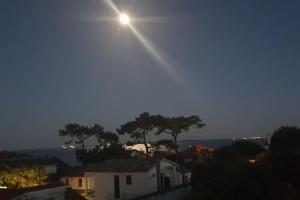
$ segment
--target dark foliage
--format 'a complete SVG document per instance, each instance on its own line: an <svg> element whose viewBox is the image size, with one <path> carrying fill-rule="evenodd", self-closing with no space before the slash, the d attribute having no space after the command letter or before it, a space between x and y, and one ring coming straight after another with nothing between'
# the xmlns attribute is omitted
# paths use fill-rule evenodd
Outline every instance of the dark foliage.
<svg viewBox="0 0 300 200"><path fill-rule="evenodd" d="M188 131L192 128L194 127L199 129L203 127L205 125L199 117L200 116L190 116L188 117L181 116L177 117L161 117L158 124L159 132L158 130L157 134L163 133L167 133L171 136L173 141L173 145L172 147L175 151L177 155L178 152L178 143L177 145L179 135Z"/></svg>
<svg viewBox="0 0 300 200"><path fill-rule="evenodd" d="M89 138L95 135L89 130L91 129L86 126L83 126L78 124L72 123L69 124L66 124L64 128L59 130L59 136L63 137L67 137L71 138L67 141L65 141L65 144L69 144L73 142L75 138L75 143L80 144L82 150L85 150L85 141Z"/></svg>
<svg viewBox="0 0 300 200"><path fill-rule="evenodd" d="M249 158L253 158L256 154L262 151L262 148L256 144L242 141L222 148L217 151L210 162L201 164L195 167L192 175L193 195L193 199L210 200L241 200L239 199L248 200L266 200L270 199L270 166L266 164L249 165L248 160Z"/></svg>
<svg viewBox="0 0 300 200"><path fill-rule="evenodd" d="M130 156L129 152L124 149L121 144L112 144L108 146L99 147L99 146L90 150L82 150L80 149L76 151L76 154L77 158L79 161L83 166L87 166L89 164L98 163L108 159L115 158L130 158Z"/></svg>
<svg viewBox="0 0 300 200"><path fill-rule="evenodd" d="M270 149L270 156L272 164L273 170L273 177L278 180L282 181L286 181L290 182L293 186L298 187L300 186L300 129L296 127L282 127L274 132L271 142Z"/></svg>
<svg viewBox="0 0 300 200"><path fill-rule="evenodd" d="M216 162L227 164L238 163L236 162L248 163L249 158L250 159L254 159L256 155L262 152L263 148L259 145L255 143L246 141L239 141L230 145L222 147L217 151L215 153L213 157L213 161Z"/></svg>

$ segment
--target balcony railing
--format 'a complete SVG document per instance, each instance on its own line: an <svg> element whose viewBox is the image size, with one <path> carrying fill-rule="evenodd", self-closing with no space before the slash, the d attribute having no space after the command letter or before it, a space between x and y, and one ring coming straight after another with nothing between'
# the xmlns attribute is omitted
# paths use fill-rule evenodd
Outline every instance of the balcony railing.
<svg viewBox="0 0 300 200"><path fill-rule="evenodd" d="M88 189L86 192L87 197L95 197L95 188L91 189Z"/></svg>

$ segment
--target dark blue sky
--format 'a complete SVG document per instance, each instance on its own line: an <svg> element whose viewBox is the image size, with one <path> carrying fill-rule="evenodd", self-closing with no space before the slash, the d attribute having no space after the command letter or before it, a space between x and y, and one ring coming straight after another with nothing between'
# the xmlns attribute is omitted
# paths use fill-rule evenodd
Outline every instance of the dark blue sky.
<svg viewBox="0 0 300 200"><path fill-rule="evenodd" d="M134 0L114 1L120 8L139 20L133 23L145 36L158 46L183 79L185 85L191 89L179 85L170 77L144 48L130 30L120 26L119 22L104 19L118 17L100 0L2 0L0 4L0 132L1 136L0 149L16 149L60 146L63 142L58 136L58 130L67 123L74 122L90 125L98 122L112 131L121 124L133 118L143 111L170 116L197 114L207 123L207 127L198 132L188 134L179 139L194 138L216 138L265 135L282 125L300 125L300 89L300 1L252 0L247 1L233 0L222 1L206 0Z"/></svg>

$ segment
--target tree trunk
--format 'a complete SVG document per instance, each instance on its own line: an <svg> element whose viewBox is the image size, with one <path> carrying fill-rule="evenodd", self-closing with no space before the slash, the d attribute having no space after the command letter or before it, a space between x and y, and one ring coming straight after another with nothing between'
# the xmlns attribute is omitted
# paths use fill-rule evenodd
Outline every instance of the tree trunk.
<svg viewBox="0 0 300 200"><path fill-rule="evenodd" d="M175 133L176 134L173 134L174 143L175 147L174 146L175 150L176 156L178 154L178 150L177 141L177 136L179 136Z"/></svg>
<svg viewBox="0 0 300 200"><path fill-rule="evenodd" d="M85 150L85 145L83 140L80 141L81 145L81 149L84 150Z"/></svg>
<svg viewBox="0 0 300 200"><path fill-rule="evenodd" d="M143 142L145 147L146 153L146 157L148 160L149 156L149 150L146 140L146 135L144 130L143 135Z"/></svg>

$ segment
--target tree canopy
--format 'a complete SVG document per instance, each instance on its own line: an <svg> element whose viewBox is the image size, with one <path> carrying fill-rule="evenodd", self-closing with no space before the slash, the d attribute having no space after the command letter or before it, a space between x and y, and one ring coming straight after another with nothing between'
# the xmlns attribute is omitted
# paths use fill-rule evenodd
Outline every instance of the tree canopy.
<svg viewBox="0 0 300 200"><path fill-rule="evenodd" d="M205 125L199 117L200 116L190 116L188 117L180 116L178 117L164 117L159 120L159 125L158 123L159 129L159 134L162 133L166 133L170 134L173 140L175 152L177 153L178 151L178 146L177 141L178 143L178 138L179 134L186 132L189 130L193 127L200 129L201 128Z"/></svg>
<svg viewBox="0 0 300 200"><path fill-rule="evenodd" d="M230 145L222 147L214 153L213 160L217 162L226 162L235 164L239 161L248 162L249 159L255 159L256 155L257 155L263 151L263 147L255 143L247 141L237 141Z"/></svg>
<svg viewBox="0 0 300 200"><path fill-rule="evenodd" d="M107 159L116 158L130 158L130 156L129 152L124 149L123 145L114 143L111 144L107 146L96 146L95 148L88 150L81 151L83 150L81 150L77 152L77 158L80 163L84 166L86 166L89 164L91 164L101 162Z"/></svg>
<svg viewBox="0 0 300 200"><path fill-rule="evenodd" d="M38 169L18 169L16 170L9 170L11 171L5 170L1 170L0 173L0 186L9 188L10 189L17 189L29 187L33 187L44 183L47 179L47 177L43 171Z"/></svg>
<svg viewBox="0 0 300 200"><path fill-rule="evenodd" d="M89 138L93 136L93 134L87 126L83 126L78 124L72 123L65 125L65 127L63 129L59 130L59 135L64 137L66 136L70 136L68 137L72 138L64 143L68 144L74 141L75 138L75 142L80 144L82 149L84 150L85 148L85 141Z"/></svg>
<svg viewBox="0 0 300 200"><path fill-rule="evenodd" d="M59 135L63 137L66 136L70 137L70 140L66 142L68 144L75 140L75 142L81 144L81 149L76 149L76 156L78 160L81 164L86 165L89 163L94 163L95 161L99 161L107 158L114 157L118 157L119 153L122 157L124 154L122 146L118 145L119 138L117 134L109 131L105 131L103 126L96 124L90 127L77 124L71 124L73 123L65 125L64 129L59 130ZM85 143L87 139L93 137L99 143L92 149L88 150L85 148L86 144Z"/></svg>
<svg viewBox="0 0 300 200"><path fill-rule="evenodd" d="M117 131L120 135L128 134L133 140L133 143L140 143L144 144L146 152L146 155L148 158L149 154L149 150L150 148L148 142L147 136L151 133L158 131L158 124L162 121L163 117L159 115L151 115L147 112L143 112L145 113L142 113L132 121L130 121L122 125L121 126Z"/></svg>

